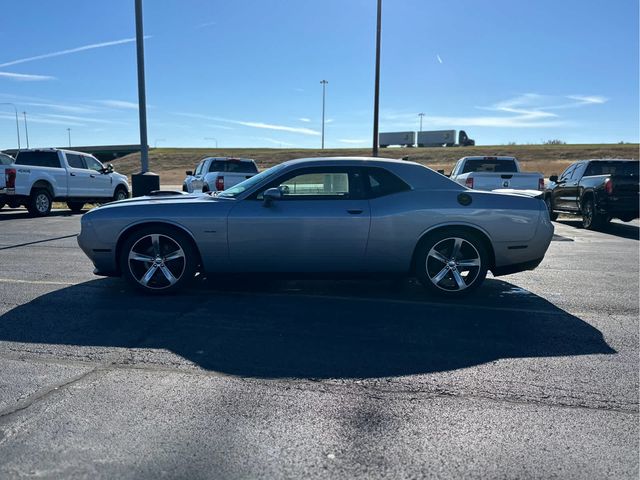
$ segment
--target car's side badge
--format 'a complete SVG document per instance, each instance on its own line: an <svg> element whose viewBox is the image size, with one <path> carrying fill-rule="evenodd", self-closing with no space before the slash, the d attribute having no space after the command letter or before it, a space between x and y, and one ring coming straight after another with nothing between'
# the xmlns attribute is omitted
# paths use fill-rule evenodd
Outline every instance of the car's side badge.
<svg viewBox="0 0 640 480"><path fill-rule="evenodd" d="M466 193L460 193L457 197L458 202L463 206L467 206L471 204L472 202L472 196Z"/></svg>

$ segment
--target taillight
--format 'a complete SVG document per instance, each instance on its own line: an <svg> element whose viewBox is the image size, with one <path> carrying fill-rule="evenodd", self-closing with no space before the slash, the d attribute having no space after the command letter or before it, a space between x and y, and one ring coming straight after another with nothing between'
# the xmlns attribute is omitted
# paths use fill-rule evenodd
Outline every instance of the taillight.
<svg viewBox="0 0 640 480"><path fill-rule="evenodd" d="M9 168L5 169L5 180L6 188L9 189L15 189L16 169L12 168Z"/></svg>
<svg viewBox="0 0 640 480"><path fill-rule="evenodd" d="M216 185L216 190L220 191L224 190L224 178L223 176L219 176L216 178L215 187Z"/></svg>
<svg viewBox="0 0 640 480"><path fill-rule="evenodd" d="M539 181L538 186L538 190L543 191L545 188L544 178L540 178Z"/></svg>
<svg viewBox="0 0 640 480"><path fill-rule="evenodd" d="M613 183L611 179L609 178L608 177L605 181L604 185L606 193L610 196L613 192Z"/></svg>
<svg viewBox="0 0 640 480"><path fill-rule="evenodd" d="M473 179L474 178L470 177L465 180L465 186L469 188L473 189L474 183Z"/></svg>

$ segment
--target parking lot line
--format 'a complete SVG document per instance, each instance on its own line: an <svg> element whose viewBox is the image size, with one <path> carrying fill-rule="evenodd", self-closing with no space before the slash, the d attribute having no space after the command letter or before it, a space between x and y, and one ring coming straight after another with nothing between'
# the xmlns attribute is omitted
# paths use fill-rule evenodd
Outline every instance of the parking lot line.
<svg viewBox="0 0 640 480"><path fill-rule="evenodd" d="M75 283L69 282L44 281L34 280L24 280L4 278L0 278L0 283L10 283L29 284L52 285L57 285L70 286L75 285Z"/></svg>
<svg viewBox="0 0 640 480"><path fill-rule="evenodd" d="M8 246L0 247L0 250L3 250L15 248L26 246L58 240L75 237L79 234L74 234L68 235L57 237L56 237L40 240L13 245Z"/></svg>

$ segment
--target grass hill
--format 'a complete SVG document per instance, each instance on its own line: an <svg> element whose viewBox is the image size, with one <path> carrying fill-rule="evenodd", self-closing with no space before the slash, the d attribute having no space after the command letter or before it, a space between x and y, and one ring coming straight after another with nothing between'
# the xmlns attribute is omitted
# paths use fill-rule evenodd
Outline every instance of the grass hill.
<svg viewBox="0 0 640 480"><path fill-rule="evenodd" d="M511 145L439 148L389 148L380 150L380 157L399 159L406 156L411 160L425 165L435 170L443 169L448 173L459 158L474 155L508 155L517 157L525 171L537 171L547 176L560 173L573 161L594 158L616 158L639 159L639 144L579 144L577 145ZM254 158L261 170L290 159L307 157L330 156L371 156L371 149L285 149L221 148L217 149L205 148L152 148L149 154L150 170L160 175L162 184L167 185L180 185L185 177L185 170L193 170L200 159L209 156L228 156ZM116 171L129 175L140 171L140 154L134 153L113 161Z"/></svg>

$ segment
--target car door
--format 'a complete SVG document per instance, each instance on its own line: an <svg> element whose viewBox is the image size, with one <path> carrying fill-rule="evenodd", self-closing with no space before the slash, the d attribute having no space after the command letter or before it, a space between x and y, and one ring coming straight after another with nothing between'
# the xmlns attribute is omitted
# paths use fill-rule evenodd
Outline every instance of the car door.
<svg viewBox="0 0 640 480"><path fill-rule="evenodd" d="M202 190L204 179L205 174L206 175L207 171L205 167L207 160L202 160L197 166L192 179L191 184L192 188L192 192L196 192Z"/></svg>
<svg viewBox="0 0 640 480"><path fill-rule="evenodd" d="M558 179L558 181L552 191L552 197L554 208L564 210L570 209L571 200L568 193L570 188L567 184L570 179L573 172L577 165L578 164L572 164L562 173Z"/></svg>
<svg viewBox="0 0 640 480"><path fill-rule="evenodd" d="M228 218L228 236L230 260L234 270L241 271L301 272L345 272L362 270L370 223L370 210L368 201L364 196L362 185L362 174L356 169L345 167L313 167L300 169L286 173L246 199L240 201L231 211ZM262 192L273 187L279 188L283 197L266 206L262 198Z"/></svg>
<svg viewBox="0 0 640 480"><path fill-rule="evenodd" d="M90 186L90 196L93 198L109 198L113 196L112 178L110 174L105 173L103 165L96 159L90 156L83 156L84 160L88 170L89 170Z"/></svg>
<svg viewBox="0 0 640 480"><path fill-rule="evenodd" d="M89 177L90 173L86 166L82 155L65 152L65 155L68 166L67 172L68 176L68 197L74 197L85 198L91 196L91 178Z"/></svg>
<svg viewBox="0 0 640 480"><path fill-rule="evenodd" d="M566 209L576 211L580 209L580 201L579 203L580 191L579 182L585 171L587 166L587 162L581 162L576 164L576 166L572 171L570 176L567 180L563 187L564 190L563 195L566 201Z"/></svg>

